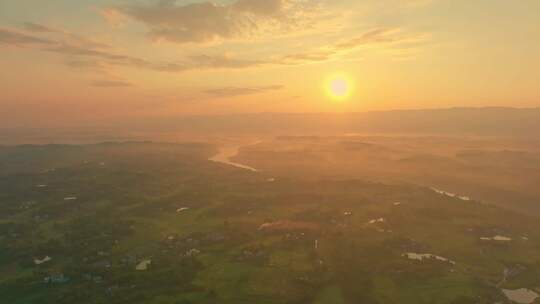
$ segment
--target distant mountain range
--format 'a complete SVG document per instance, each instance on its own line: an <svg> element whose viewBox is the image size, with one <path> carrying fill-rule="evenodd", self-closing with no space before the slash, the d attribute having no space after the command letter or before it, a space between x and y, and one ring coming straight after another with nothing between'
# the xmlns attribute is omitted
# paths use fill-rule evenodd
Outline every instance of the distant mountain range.
<svg viewBox="0 0 540 304"><path fill-rule="evenodd" d="M243 114L212 116L197 116L168 119L153 122L143 121L132 127L174 131L245 134L264 133L281 135L296 134L373 133L408 134L419 134L478 135L497 136L540 137L540 108L529 108L525 109L494 107L487 108L462 108L419 110L403 110L348 113L273 113Z"/></svg>
<svg viewBox="0 0 540 304"><path fill-rule="evenodd" d="M59 128L53 129L36 128L20 129L0 129L0 144L26 143L75 142L81 143L89 142L136 140L164 140L163 134L193 135L198 136L229 135L273 135L277 136L298 135L365 134L418 135L454 135L458 136L469 135L540 138L540 108L516 108L489 107L485 108L463 108L380 111L349 113L265 113L195 116L148 118L140 118L129 122L117 123L108 126Z"/></svg>

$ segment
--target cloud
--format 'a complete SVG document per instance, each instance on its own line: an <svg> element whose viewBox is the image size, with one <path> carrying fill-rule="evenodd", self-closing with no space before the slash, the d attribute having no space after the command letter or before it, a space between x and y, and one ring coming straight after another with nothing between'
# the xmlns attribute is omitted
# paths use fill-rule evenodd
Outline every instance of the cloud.
<svg viewBox="0 0 540 304"><path fill-rule="evenodd" d="M308 14L316 9L316 1L312 0L239 0L227 5L222 5L211 2L202 2L180 5L174 0L162 0L156 4L143 6L139 5L130 5L113 8L107 8L108 16L114 11L146 25L149 29L148 35L155 39L161 39L177 43L205 43L220 40L240 39L252 37L265 33L283 32L301 28L311 21Z"/></svg>
<svg viewBox="0 0 540 304"><path fill-rule="evenodd" d="M44 25L30 22L26 22L23 26L25 30L31 31L32 32L51 33L60 33L61 31L52 28Z"/></svg>
<svg viewBox="0 0 540 304"><path fill-rule="evenodd" d="M146 60L139 58L126 55L109 52L104 50L88 48L66 44L61 43L52 47L42 49L45 51L63 54L78 57L82 57L98 59L104 60L108 63L116 65L120 65L135 66L142 67L150 65Z"/></svg>
<svg viewBox="0 0 540 304"><path fill-rule="evenodd" d="M325 45L315 49L297 53L285 54L272 57L259 59L241 58L217 54L195 54L173 61L157 62L116 51L109 46L66 31L35 23L25 23L26 33L18 30L0 28L0 45L7 45L35 49L64 56L68 66L102 73L112 66L118 66L163 72L178 73L195 70L232 69L243 69L276 65L298 65L329 61L362 47L386 46L386 50L401 49L406 49L410 52L426 39L425 35L419 34L407 33L397 28L375 28L364 32L356 37L339 41L333 44ZM257 11L258 14L272 15L280 12L277 6L263 6L251 7L255 0L236 1L235 5L243 6L242 10Z"/></svg>
<svg viewBox="0 0 540 304"><path fill-rule="evenodd" d="M428 35L422 34L415 34L407 33L398 28L375 28L362 33L357 37L348 39L307 52L290 54L277 58L274 63L289 65L295 65L322 62L327 61L351 51L364 47L385 46L390 49L399 48L406 46L410 49L412 45L416 45L426 41Z"/></svg>
<svg viewBox="0 0 540 304"><path fill-rule="evenodd" d="M5 29L0 28L0 44L8 45L12 46L23 47L40 46L53 45L55 42L45 38L42 38L11 30Z"/></svg>
<svg viewBox="0 0 540 304"><path fill-rule="evenodd" d="M275 62L278 64L291 65L295 65L309 63L322 62L330 60L336 53L335 51L331 50L314 50L316 51L301 53L297 53L285 55L279 58Z"/></svg>
<svg viewBox="0 0 540 304"><path fill-rule="evenodd" d="M156 71L178 73L192 70L209 69L240 69L260 66L267 63L263 61L233 58L229 56L221 55L195 55L189 56L182 60L177 62L166 62L162 63L149 61L141 58L99 50L82 48L68 45L59 45L54 47L44 49L45 51L58 53L77 57L84 60L71 60L68 64L73 67L80 68L104 68L104 64L146 69Z"/></svg>
<svg viewBox="0 0 540 304"><path fill-rule="evenodd" d="M127 67L145 69L160 72L178 73L195 70L212 69L240 69L261 66L268 63L263 61L238 59L227 56L219 55L194 55L177 62L151 62L144 59L140 58L93 50L65 47L53 48L46 51L61 53L67 55L74 55L79 59L67 61L67 65L74 68L86 69L103 70L109 65L123 66Z"/></svg>
<svg viewBox="0 0 540 304"><path fill-rule="evenodd" d="M129 87L133 86L131 83L123 81L113 80L99 80L92 82L92 84L91 85L95 87L107 88L122 87Z"/></svg>
<svg viewBox="0 0 540 304"><path fill-rule="evenodd" d="M187 57L183 62L176 63L152 64L149 68L159 71L172 72L181 72L190 70L205 69L238 69L256 67L266 64L266 61L259 60L239 59L224 55L193 55Z"/></svg>
<svg viewBox="0 0 540 304"><path fill-rule="evenodd" d="M240 69L260 66L269 63L265 61L234 58L228 55L214 55L200 54L187 56L182 60L171 62L153 62L146 59L113 51L109 46L89 40L83 37L61 30L57 30L46 26L33 23L27 23L23 26L27 31L31 31L37 34L30 34L10 29L0 29L0 45L29 48L62 55L66 57L68 66L75 68L102 71L106 70L107 66L120 66L144 69L162 72L181 72L204 69Z"/></svg>
<svg viewBox="0 0 540 304"><path fill-rule="evenodd" d="M234 4L233 3L232 8L240 12L244 12L251 13L258 16L275 16L279 15L284 12L284 8L287 1L283 0L239 0Z"/></svg>
<svg viewBox="0 0 540 304"><path fill-rule="evenodd" d="M123 26L126 21L126 16L117 10L113 8L104 8L99 10L99 14L112 26L117 28Z"/></svg>
<svg viewBox="0 0 540 304"><path fill-rule="evenodd" d="M92 40L85 37L68 31L63 29L51 27L46 25L31 22L27 22L23 24L22 29L35 35L40 35L46 37L51 40L53 40L57 43L61 43L73 45L76 45L80 47L91 48L111 48L109 45Z"/></svg>
<svg viewBox="0 0 540 304"><path fill-rule="evenodd" d="M271 86L247 87L225 87L223 88L209 89L203 92L206 94L211 95L215 97L234 97L238 96L258 94L267 92L280 90L285 87L281 85L269 85Z"/></svg>
<svg viewBox="0 0 540 304"><path fill-rule="evenodd" d="M394 42L398 41L404 38L397 36L401 31L395 28L376 28L363 33L360 36L334 45L334 48L338 50L345 50L354 48L359 47L365 45L381 44Z"/></svg>

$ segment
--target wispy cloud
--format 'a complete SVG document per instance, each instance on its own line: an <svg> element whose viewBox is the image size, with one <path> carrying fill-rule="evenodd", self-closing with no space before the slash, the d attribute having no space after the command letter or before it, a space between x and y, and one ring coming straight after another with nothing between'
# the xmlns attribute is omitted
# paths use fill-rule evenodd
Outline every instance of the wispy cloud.
<svg viewBox="0 0 540 304"><path fill-rule="evenodd" d="M345 50L354 48L366 45L381 44L389 43L399 41L406 38L406 36L400 36L401 30L394 28L376 28L363 33L359 36L336 44L332 47L337 50Z"/></svg>
<svg viewBox="0 0 540 304"><path fill-rule="evenodd" d="M265 62L258 60L240 59L225 55L207 55L201 54L188 56L181 60L174 62L153 62L149 60L112 51L108 46L102 46L98 43L79 43L85 38L78 38L75 40L67 40L57 39L30 34L10 29L0 29L0 44L7 45L14 47L20 47L31 48L47 52L55 53L69 57L68 66L79 68L104 69L108 65L121 66L167 72L183 72L191 70L206 69L238 69L254 67L265 64ZM50 32L54 31L50 28L33 24L29 27L39 33Z"/></svg>
<svg viewBox="0 0 540 304"><path fill-rule="evenodd" d="M23 27L25 31L13 29L0 28L0 45L35 49L64 56L69 67L98 71L106 71L108 67L115 66L143 69L160 72L178 73L195 70L236 69L243 69L277 65L298 65L329 61L344 55L351 51L364 47L384 46L388 49L408 48L408 50L426 40L425 35L405 32L397 28L377 28L366 31L356 37L335 42L334 44L324 45L318 48L297 53L285 54L267 58L255 59L216 54L201 54L187 55L180 59L173 61L159 62L119 52L107 45L64 30L34 23L26 23ZM272 7L258 6L254 8L249 6L249 10L261 10L258 14L273 14ZM237 1L235 5L246 5L255 3L247 1ZM245 92L257 91L255 87Z"/></svg>
<svg viewBox="0 0 540 304"><path fill-rule="evenodd" d="M30 22L27 22L22 25L22 29L29 33L36 35L41 35L49 38L54 40L59 43L74 45L81 47L90 48L112 48L109 45L99 42L93 40L78 34L68 31L64 29L58 28L53 27L42 24Z"/></svg>
<svg viewBox="0 0 540 304"><path fill-rule="evenodd" d="M32 32L51 33L57 33L61 32L61 31L44 25L31 22L25 22L23 26L24 29Z"/></svg>
<svg viewBox="0 0 540 304"><path fill-rule="evenodd" d="M222 98L230 97L234 97L238 96L247 95L259 94L271 91L275 91L283 89L285 87L282 85L272 85L268 86L248 87L229 87L210 89L204 91L205 94L211 95L214 97L224 97Z"/></svg>
<svg viewBox="0 0 540 304"><path fill-rule="evenodd" d="M274 61L281 64L292 65L322 62L330 60L346 53L352 51L365 47L385 47L390 49L397 48L401 48L405 46L417 45L426 42L428 38L427 34L408 33L398 28L376 28L367 31L356 37L348 39L332 44L323 46L317 49L301 53L289 54L278 58Z"/></svg>
<svg viewBox="0 0 540 304"><path fill-rule="evenodd" d="M56 44L55 42L45 38L41 38L30 35L23 33L7 29L0 28L0 44L21 47L43 46Z"/></svg>
<svg viewBox="0 0 540 304"><path fill-rule="evenodd" d="M151 68L158 71L173 72L181 72L190 70L205 69L240 69L260 66L266 64L266 62L262 60L239 59L224 55L192 55L180 62L176 63L171 63L155 64L150 67Z"/></svg>

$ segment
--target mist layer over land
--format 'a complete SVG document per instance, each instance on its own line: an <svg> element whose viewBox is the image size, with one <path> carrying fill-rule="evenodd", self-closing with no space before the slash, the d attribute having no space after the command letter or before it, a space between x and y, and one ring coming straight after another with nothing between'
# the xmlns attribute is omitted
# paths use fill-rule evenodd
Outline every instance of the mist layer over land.
<svg viewBox="0 0 540 304"><path fill-rule="evenodd" d="M423 135L480 136L530 138L536 139L540 137L540 108L521 109L513 108L461 108L430 110L405 110L350 113L277 113L237 114L214 116L194 116L133 119L129 122L104 123L97 125L72 125L60 127L18 128L0 128L0 144L53 143L91 143L107 141L130 140L179 141L190 139L203 139L218 136L271 136L294 135L337 135L350 134Z"/></svg>

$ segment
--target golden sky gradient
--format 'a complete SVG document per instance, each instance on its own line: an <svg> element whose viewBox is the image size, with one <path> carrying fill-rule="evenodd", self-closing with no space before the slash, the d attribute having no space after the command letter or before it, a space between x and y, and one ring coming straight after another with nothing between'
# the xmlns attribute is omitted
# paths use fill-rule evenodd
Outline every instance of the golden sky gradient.
<svg viewBox="0 0 540 304"><path fill-rule="evenodd" d="M225 1L185 0L147 0L133 1L111 0L1 0L0 7L0 127L68 125L114 122L132 118L221 113L355 111L466 106L540 107L540 0L229 0ZM352 89L346 98L333 98L328 92L328 79L335 75L345 78Z"/></svg>

